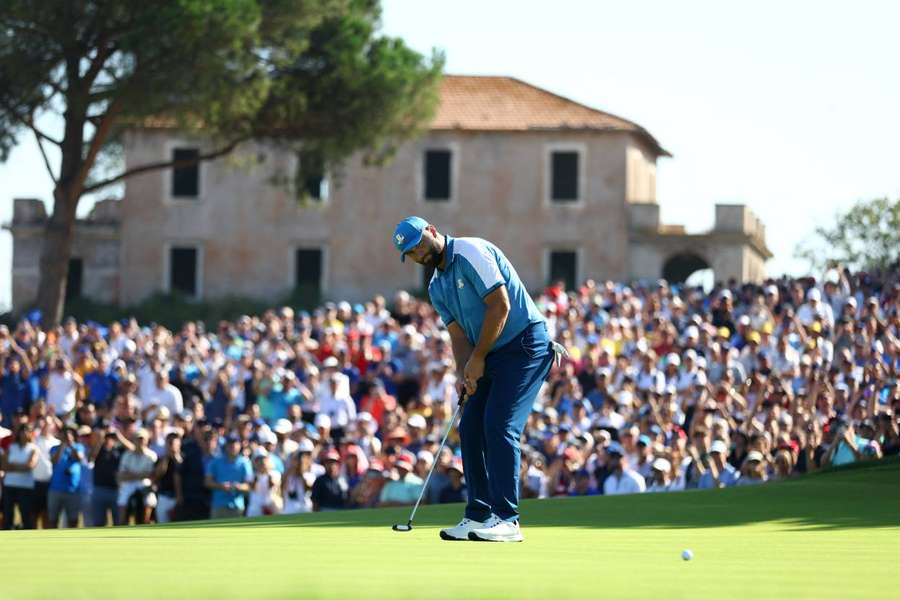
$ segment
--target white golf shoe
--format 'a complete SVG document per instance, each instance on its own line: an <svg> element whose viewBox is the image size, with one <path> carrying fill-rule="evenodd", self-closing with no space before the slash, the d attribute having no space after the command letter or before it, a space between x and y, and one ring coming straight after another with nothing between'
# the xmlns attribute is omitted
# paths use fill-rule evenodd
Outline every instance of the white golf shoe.
<svg viewBox="0 0 900 600"><path fill-rule="evenodd" d="M524 540L519 526L518 521L505 521L494 515L485 523L483 527L474 529L468 533L469 540L476 541L505 542L520 542Z"/></svg>
<svg viewBox="0 0 900 600"><path fill-rule="evenodd" d="M447 528L440 530L440 535L441 539L449 541L466 541L470 539L469 534L472 530L485 527L487 522L481 522L466 518L463 518L455 527Z"/></svg>

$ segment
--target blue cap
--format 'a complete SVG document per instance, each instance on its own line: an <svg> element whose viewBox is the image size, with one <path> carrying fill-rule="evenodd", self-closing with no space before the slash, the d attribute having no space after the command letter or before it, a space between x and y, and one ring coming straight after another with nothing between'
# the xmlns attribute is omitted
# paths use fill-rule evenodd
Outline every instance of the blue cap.
<svg viewBox="0 0 900 600"><path fill-rule="evenodd" d="M395 229L393 236L393 242L398 251L401 253L401 262L405 261L405 253L415 247L421 240L424 229L429 225L423 218L415 216L409 216L399 223Z"/></svg>
<svg viewBox="0 0 900 600"><path fill-rule="evenodd" d="M652 442L650 437L648 435L644 434L639 436L637 443L646 446L650 446Z"/></svg>
<svg viewBox="0 0 900 600"><path fill-rule="evenodd" d="M624 456L624 451L621 445L617 442L611 442L606 448L607 454L612 455Z"/></svg>

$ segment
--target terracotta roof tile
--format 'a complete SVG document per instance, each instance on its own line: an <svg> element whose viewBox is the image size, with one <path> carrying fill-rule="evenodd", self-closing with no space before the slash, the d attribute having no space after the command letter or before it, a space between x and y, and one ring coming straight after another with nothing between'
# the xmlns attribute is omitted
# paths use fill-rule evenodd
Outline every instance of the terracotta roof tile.
<svg viewBox="0 0 900 600"><path fill-rule="evenodd" d="M621 131L632 132L648 141L653 149L662 155L669 155L647 131L635 123L608 113L588 107L511 77L446 75L442 81L439 108L429 129L438 130L506 131L569 130Z"/></svg>

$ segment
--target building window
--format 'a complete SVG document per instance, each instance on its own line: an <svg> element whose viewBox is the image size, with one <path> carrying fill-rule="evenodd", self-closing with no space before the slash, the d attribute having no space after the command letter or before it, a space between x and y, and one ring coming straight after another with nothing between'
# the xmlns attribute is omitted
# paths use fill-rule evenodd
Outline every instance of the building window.
<svg viewBox="0 0 900 600"><path fill-rule="evenodd" d="M574 151L553 151L551 155L551 199L555 202L572 202L578 200L579 180L579 153Z"/></svg>
<svg viewBox="0 0 900 600"><path fill-rule="evenodd" d="M305 176L303 183L304 190L309 199L319 201L327 198L328 188L324 166L321 160L311 154L302 154L300 160L308 170Z"/></svg>
<svg viewBox="0 0 900 600"><path fill-rule="evenodd" d="M169 290L193 297L197 297L199 288L198 281L199 268L198 261L198 251L196 247L172 247L170 251Z"/></svg>
<svg viewBox="0 0 900 600"><path fill-rule="evenodd" d="M83 280L83 260L80 258L70 258L66 285L65 300L68 301L81 296L83 292L82 284Z"/></svg>
<svg viewBox="0 0 900 600"><path fill-rule="evenodd" d="M303 292L317 296L322 293L323 257L323 251L319 248L301 248L296 250L295 257L295 287Z"/></svg>
<svg viewBox="0 0 900 600"><path fill-rule="evenodd" d="M575 290L577 281L577 253L574 251L555 250L550 252L548 285L558 281L564 281L566 290Z"/></svg>
<svg viewBox="0 0 900 600"><path fill-rule="evenodd" d="M451 150L426 150L424 160L424 198L428 201L449 201L451 197L452 155Z"/></svg>
<svg viewBox="0 0 900 600"><path fill-rule="evenodd" d="M172 196L179 198L197 198L199 195L199 163L197 162L189 166L173 167L172 174ZM199 150L195 148L177 148L173 150L173 161L177 162L197 159L199 155Z"/></svg>

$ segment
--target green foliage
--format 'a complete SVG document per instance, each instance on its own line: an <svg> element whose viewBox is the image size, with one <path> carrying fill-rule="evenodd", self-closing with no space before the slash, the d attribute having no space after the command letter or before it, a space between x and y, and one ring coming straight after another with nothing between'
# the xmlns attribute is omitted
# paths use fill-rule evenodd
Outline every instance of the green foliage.
<svg viewBox="0 0 900 600"><path fill-rule="evenodd" d="M816 227L814 240L799 244L794 252L797 257L809 260L813 266L822 268L831 263L837 262L856 270L883 271L900 268L900 200L892 201L885 197L867 201L860 201L848 210L836 213L834 225L830 227Z"/></svg>
<svg viewBox="0 0 900 600"><path fill-rule="evenodd" d="M82 297L72 299L65 304L64 314L82 322L89 320L104 323L134 317L140 324L157 323L174 330L187 321L201 321L213 329L221 320L233 320L242 315L261 315L267 310L289 305L296 310L312 310L322 305L323 299L314 288L300 286L274 302L235 296L203 301L197 301L176 293L168 294L155 294L135 305L127 307L120 307ZM8 317L10 323L14 323L11 313L0 317Z"/></svg>
<svg viewBox="0 0 900 600"><path fill-rule="evenodd" d="M368 163L380 163L390 158L399 143L415 135L431 119L444 58L438 53L427 59L395 39L378 35L381 2L375 0L95 0L1 0L0 5L0 160L4 160L23 132L34 134L53 182L55 226L47 226L37 301L50 323L61 318L67 266L71 247L70 232L80 198L140 173L174 166L169 160L126 166L121 151L124 132L140 125L170 127L205 137L211 143L196 160L212 160L232 153L241 143L252 140L279 144L305 158L285 177L300 199L307 199L307 179L327 173L339 175L341 162L358 151ZM35 124L44 113L59 114L60 131L44 132ZM59 147L59 164L51 164L45 145Z"/></svg>
<svg viewBox="0 0 900 600"><path fill-rule="evenodd" d="M342 159L359 150L375 163L389 157L398 144L418 132L432 116L443 59L436 54L427 60L396 39L376 35L381 6L377 0L172 0L162 3L139 0L44 1L6 0L0 4L0 159L15 144L17 136L47 110L64 114L67 127L60 139L82 125L98 134L101 149L118 141L121 130L150 118L184 130L202 132L224 146L247 139L278 141L316 154L326 167L336 167ZM95 162L89 154L90 139L69 160ZM308 173L299 173L301 183Z"/></svg>

